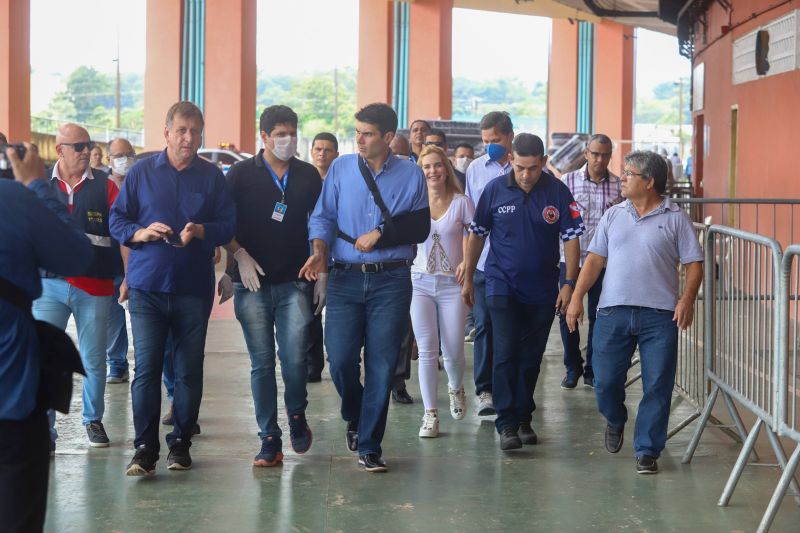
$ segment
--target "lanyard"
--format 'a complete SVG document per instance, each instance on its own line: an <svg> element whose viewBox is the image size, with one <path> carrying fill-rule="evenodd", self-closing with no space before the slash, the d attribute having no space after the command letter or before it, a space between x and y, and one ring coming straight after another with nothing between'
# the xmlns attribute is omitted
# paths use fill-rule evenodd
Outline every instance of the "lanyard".
<svg viewBox="0 0 800 533"><path fill-rule="evenodd" d="M274 182L280 191L282 196L281 203L285 203L285 190L288 183L289 170L287 169L282 179L279 179L277 175L268 163L265 161L265 165L273 179Z"/></svg>

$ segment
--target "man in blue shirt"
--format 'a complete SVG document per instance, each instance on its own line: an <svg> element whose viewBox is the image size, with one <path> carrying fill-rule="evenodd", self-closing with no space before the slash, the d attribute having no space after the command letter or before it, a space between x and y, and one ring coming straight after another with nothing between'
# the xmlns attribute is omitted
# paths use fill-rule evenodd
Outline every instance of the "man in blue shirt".
<svg viewBox="0 0 800 533"><path fill-rule="evenodd" d="M506 175L511 171L510 154L514 137L513 124L507 112L493 111L483 117L480 124L481 136L487 152L471 163L466 172L466 194L477 207L485 186L499 176ZM474 278L475 295L473 312L475 332L473 349L474 361L473 369L476 394L478 398L478 416L490 416L496 414L492 396L492 383L493 345L492 325L486 299L486 282L484 274L485 263L490 249L490 238L487 238L477 264L477 268Z"/></svg>
<svg viewBox="0 0 800 533"><path fill-rule="evenodd" d="M668 181L667 162L655 152L630 152L625 158L621 192L626 201L607 210L596 229L567 314L567 324L573 332L584 313L582 298L606 267L593 341L596 398L599 410L606 419L605 445L610 454L619 452L623 443L624 427L628 418L625 402L625 381L633 351L639 345L643 393L636 419L634 446L637 474L654 474L658 472L657 459L665 447L671 400L677 364L678 329L687 329L693 321L694 303L703 275L703 254L689 218L683 210L664 196ZM678 265L686 268L686 280L683 292L679 297Z"/></svg>
<svg viewBox="0 0 800 533"><path fill-rule="evenodd" d="M12 148L4 154L11 161L16 181L0 178L0 325L0 463L0 528L4 531L41 531L44 524L50 464L48 460L49 442L46 406L37 404L40 378L39 340L30 309L31 301L39 297L42 290L39 268L65 276L84 275L95 255L87 236L74 225L66 209L43 178L44 170L35 146L26 144L27 154L21 162Z"/></svg>
<svg viewBox="0 0 800 533"><path fill-rule="evenodd" d="M175 385L173 403L174 425L166 440L170 450L166 465L171 471L191 468L190 441L196 422L202 393L205 338L214 292L213 260L215 247L230 242L235 230L235 209L219 168L197 156L204 124L202 112L192 102L178 102L167 112L165 132L166 150L156 156L141 160L129 172L111 212L111 233L117 241L131 248L127 274L129 309L134 334L135 376L131 387L134 420L136 453L127 470L130 476L153 475L158 458L159 440L160 383L167 337L171 334L174 352Z"/></svg>
<svg viewBox="0 0 800 533"><path fill-rule="evenodd" d="M384 434L391 385L410 310L411 294L410 266L415 254L411 244L376 248L385 228L385 222L359 168L360 161L371 175L391 217L428 208L427 191L423 173L417 165L393 156L389 148L397 127L397 115L387 104L370 104L355 114L358 154L341 156L333 162L324 183L321 195L309 221L309 237L313 242L313 253L299 273L309 279L316 279L319 274L326 272L329 251L333 261L328 280L325 337L331 376L342 399L341 414L347 425L347 447L358 452L360 465L369 472L385 472L386 465L382 458L381 442ZM360 354L364 346L365 376L363 387L360 380Z"/></svg>
<svg viewBox="0 0 800 533"><path fill-rule="evenodd" d="M556 311L565 312L575 283L580 252L578 237L584 232L584 225L570 191L563 182L542 171L547 159L541 139L534 134L518 134L513 143L512 172L488 183L483 191L470 228L466 259L466 277L462 292L467 305L475 303L474 272L486 238L491 234L492 244L485 264L486 298L493 327L493 396L497 417L495 422L502 450L516 449L525 444L536 444L538 439L531 425L532 413L536 407L533 397L543 355ZM563 286L559 292L559 241L563 241L567 275Z"/></svg>

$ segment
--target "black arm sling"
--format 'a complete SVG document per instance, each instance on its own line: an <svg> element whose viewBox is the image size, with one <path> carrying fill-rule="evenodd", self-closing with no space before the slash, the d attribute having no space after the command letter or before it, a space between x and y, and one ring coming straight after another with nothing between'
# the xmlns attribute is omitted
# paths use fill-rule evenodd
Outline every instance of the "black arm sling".
<svg viewBox="0 0 800 533"><path fill-rule="evenodd" d="M402 245L413 245L426 241L430 231L430 211L429 207L392 216L382 198L375 182L363 159L359 155L358 160L359 170L377 206L382 214L384 226L382 234L374 248L387 248ZM356 239L339 230L336 236L355 245Z"/></svg>

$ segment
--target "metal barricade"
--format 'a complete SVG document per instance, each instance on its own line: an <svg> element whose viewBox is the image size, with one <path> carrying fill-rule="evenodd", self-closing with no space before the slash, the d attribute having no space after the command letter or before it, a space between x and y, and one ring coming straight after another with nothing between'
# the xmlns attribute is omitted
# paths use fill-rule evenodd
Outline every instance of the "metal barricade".
<svg viewBox="0 0 800 533"><path fill-rule="evenodd" d="M778 336L780 275L782 252L779 244L770 238L722 226L711 226L708 230L705 249L704 310L705 323L704 338L704 355L705 377L711 387L698 424L683 458L684 463L690 462L709 419L716 400L721 393L734 424L744 443L717 505L724 506L728 504L749 457L754 453L753 448L761 430L764 429L778 462L775 466L786 467L786 456L775 431L776 401L778 387L776 367L780 342ZM756 416L756 422L748 433L733 401Z"/></svg>
<svg viewBox="0 0 800 533"><path fill-rule="evenodd" d="M795 261L795 257L800 256L800 245L791 245L785 250L781 264L780 274L778 337L778 356L774 371L774 379L776 383L775 402L776 407L773 425L778 436L793 440L797 445L788 461L783 457L778 456L783 472L778 483L759 526L758 532L766 532L770 527L790 485L797 492L797 481L795 473L800 465L800 381L800 345L800 265L800 261Z"/></svg>

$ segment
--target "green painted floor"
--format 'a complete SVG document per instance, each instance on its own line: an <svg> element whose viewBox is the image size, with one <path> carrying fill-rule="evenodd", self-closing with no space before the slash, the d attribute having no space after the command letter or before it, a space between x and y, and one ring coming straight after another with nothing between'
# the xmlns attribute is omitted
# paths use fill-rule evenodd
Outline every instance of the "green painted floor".
<svg viewBox="0 0 800 533"><path fill-rule="evenodd" d="M80 394L77 388L72 414L58 418L58 452L52 462L47 532L256 532L322 532L635 531L660 532L665 531L741 532L755 530L778 478L776 469L747 468L728 508L715 506L739 447L715 430L707 431L691 465L679 462L694 426L672 438L660 462L661 472L655 476L635 475L631 448L633 424L629 424L624 451L610 456L602 445L603 422L596 410L592 391L584 387L564 392L558 387L563 374L557 325L553 328L539 383L534 424L541 444L510 453L500 453L492 419L476 417L473 403L465 420L454 422L444 410L439 439L421 440L416 436L422 412L415 369L408 387L417 402L412 406L391 405L384 451L391 472L371 475L358 469L356 457L345 448L337 393L327 373L322 383L309 385L308 415L315 442L308 454L298 457L285 445L285 462L280 468L254 469L250 461L259 448L249 384L249 364L238 323L229 319L211 321L207 351L204 395L200 415L202 434L195 438L192 449L194 468L187 472L167 472L164 450L154 479L126 478L124 469L132 454L133 428L128 384L107 386L105 424L113 444L109 449L89 449L80 422ZM792 498L785 499L771 531L800 532L800 509ZM445 375L441 375L440 406L446 408ZM629 406L635 406L639 396L638 386L632 387ZM471 394L471 364L467 364L467 391ZM672 420L679 421L686 408L678 408ZM471 345L467 345L467 360L471 361Z"/></svg>

